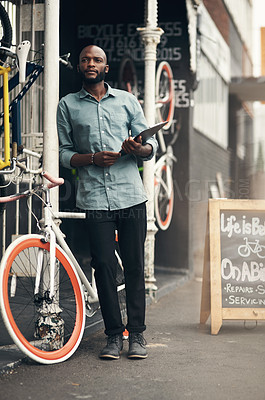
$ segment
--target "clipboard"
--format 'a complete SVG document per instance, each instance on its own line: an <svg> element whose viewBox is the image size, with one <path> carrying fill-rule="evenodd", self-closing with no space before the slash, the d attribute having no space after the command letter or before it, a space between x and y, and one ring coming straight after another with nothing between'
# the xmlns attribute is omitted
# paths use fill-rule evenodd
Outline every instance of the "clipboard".
<svg viewBox="0 0 265 400"><path fill-rule="evenodd" d="M150 138L155 134L164 126L169 122L167 121L163 121L165 122L161 122L154 125L149 128L146 129L136 136L134 138L135 141L140 135L142 138L142 144L143 144ZM125 150L120 150L120 153L122 156L127 154L123 151Z"/></svg>
<svg viewBox="0 0 265 400"><path fill-rule="evenodd" d="M155 134L164 126L168 123L168 121L164 121L159 123L158 123L143 131L138 135L134 137L134 140L138 138L140 135L142 138L142 143L144 143Z"/></svg>

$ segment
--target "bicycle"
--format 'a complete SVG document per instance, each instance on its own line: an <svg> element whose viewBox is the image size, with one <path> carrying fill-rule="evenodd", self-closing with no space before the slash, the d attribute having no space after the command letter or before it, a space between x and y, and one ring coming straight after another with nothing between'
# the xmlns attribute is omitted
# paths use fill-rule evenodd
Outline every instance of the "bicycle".
<svg viewBox="0 0 265 400"><path fill-rule="evenodd" d="M23 147L21 138L20 105L21 101L44 70L43 66L35 62L28 62L27 57L30 50L30 41L24 41L18 45L15 52L8 48L0 46L0 57L2 64L0 67L0 76L3 75L3 86L0 90L0 99L3 98L4 106L4 110L0 114L0 119L4 119L4 129L0 132L0 136L4 132L4 160L0 160L0 196L5 196L7 184L4 175L7 174L14 174L18 162L19 164L18 155L24 153L28 154L31 151ZM13 90L18 84L24 83L27 78L27 81L19 92L9 104L9 92ZM73 69L69 59L70 53L59 56L59 61L68 68ZM12 156L10 152L10 121L12 124ZM8 74L18 69L14 76L8 80ZM0 204L0 215L2 215L5 208L3 204Z"/></svg>
<svg viewBox="0 0 265 400"><path fill-rule="evenodd" d="M17 130L12 116L12 158L10 152L10 134L9 115L29 89L43 70L43 67L26 61L30 43L25 41L21 44L23 56L19 58L17 53L13 52L9 47L11 43L11 38L9 43L0 47L1 72L4 77L4 86L0 94L4 99L5 107L0 116L4 118L4 159L0 163L0 170L1 186L5 183L4 176L8 175L13 179L16 168L20 169L22 174L29 173L33 176L33 185L29 185L30 189L21 194L7 196L3 189L0 194L0 205L26 197L30 200L35 195L45 203L45 210L42 228L41 223L37 218L37 225L40 229L40 234L31 234L22 236L9 245L4 254L1 263L0 283L1 293L0 306L4 321L12 339L24 353L36 361L47 364L63 361L70 357L78 347L84 331L85 316L92 317L99 308L97 292L92 274L90 283L64 240L63 234L52 218L85 218L85 213L61 213L52 217L49 199L49 190L54 186L62 184L63 180L52 178L47 172L41 175L51 181L48 185L36 184L36 179L42 168L34 170L27 163L27 159L17 157L17 144L20 144L20 117L17 118ZM10 91L20 82L25 81L25 75L29 77L28 81L13 101L9 104L8 97ZM125 287L122 280L118 285L119 300L125 310ZM119 268L119 280L123 279L122 264L117 250L116 255ZM39 159L40 155L30 150L23 149L24 153ZM59 58L63 64L70 66L68 54ZM8 74L19 67L19 72L8 81ZM64 251L55 241L56 237ZM0 21L2 10L0 6ZM44 199L40 198L43 193Z"/></svg>
<svg viewBox="0 0 265 400"><path fill-rule="evenodd" d="M0 114L0 118L4 118L4 128L0 133L4 132L4 160L0 160L0 196L5 196L7 184L3 174L12 174L15 170L17 151L18 147L21 143L19 119L20 113L20 100L35 81L44 68L33 63L27 63L27 57L31 43L27 41L22 42L17 48L17 54L10 49L12 42L12 28L8 14L3 5L0 2L0 56L1 62L0 69L0 73L3 77L3 88L0 89L0 99L3 98L4 107L4 111ZM20 82L24 82L26 77L30 74L31 75L27 83L20 94L9 105L9 92ZM10 127L9 114L11 114L12 126L12 157L10 153ZM8 81L9 72L19 68L19 72ZM5 207L2 203L0 206L0 215L2 215ZM7 62L10 57L11 63Z"/></svg>
<svg viewBox="0 0 265 400"><path fill-rule="evenodd" d="M154 208L157 226L162 230L166 230L170 225L172 219L174 206L174 184L172 175L173 169L173 163L177 161L173 153L173 145L177 139L180 128L180 120L177 121L176 129L167 144L164 135L171 127L174 120L175 103L173 73L171 68L168 62L163 61L158 64L156 73L155 92L156 122L168 122L157 134L157 138L161 152L158 159L155 164L154 171L154 183L155 187L154 196ZM138 82L136 70L133 60L129 56L125 56L120 65L119 78L119 86L123 89L134 94L137 98L139 97ZM139 100L140 103L143 107L143 100Z"/></svg>
<svg viewBox="0 0 265 400"><path fill-rule="evenodd" d="M265 251L265 246L260 244L259 240L257 238L255 241L251 242L250 240L249 242L247 237L244 238L245 244L238 247L238 254L243 257L248 257L251 253L255 254L260 258L265 258L265 254L264 249Z"/></svg>
<svg viewBox="0 0 265 400"><path fill-rule="evenodd" d="M53 214L49 198L49 190L64 183L62 178L55 178L46 172L42 172L41 177L48 179L48 184L41 184L25 192L0 198L0 202L8 202L35 195L42 200L44 207L44 217L42 221L37 220L37 225L40 230L40 234L29 234L19 237L7 248L0 265L0 306L3 319L9 333L16 345L28 356L39 363L50 364L64 361L70 357L77 349L83 336L86 316L92 316L99 309L97 292L93 279L91 284L65 241L64 236L56 222L59 218L68 217L85 218L85 213L61 213ZM123 282L118 284L117 289L123 308L125 299L125 286ZM117 267L122 276L122 264L117 251Z"/></svg>

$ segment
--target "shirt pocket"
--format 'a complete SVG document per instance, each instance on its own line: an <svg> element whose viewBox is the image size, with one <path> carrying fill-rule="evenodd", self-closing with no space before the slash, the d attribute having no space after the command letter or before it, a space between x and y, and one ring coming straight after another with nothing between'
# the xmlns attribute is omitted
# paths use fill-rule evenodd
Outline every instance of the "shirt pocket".
<svg viewBox="0 0 265 400"><path fill-rule="evenodd" d="M97 118L89 118L88 120L75 125L74 135L73 136L77 151L81 153L87 153L94 152L96 148L97 150L99 147L99 133L98 122Z"/></svg>
<svg viewBox="0 0 265 400"><path fill-rule="evenodd" d="M128 128L129 124L128 119L128 115L124 112L116 112L110 114L110 120L111 130L116 132L120 132L121 137L124 138L128 136Z"/></svg>

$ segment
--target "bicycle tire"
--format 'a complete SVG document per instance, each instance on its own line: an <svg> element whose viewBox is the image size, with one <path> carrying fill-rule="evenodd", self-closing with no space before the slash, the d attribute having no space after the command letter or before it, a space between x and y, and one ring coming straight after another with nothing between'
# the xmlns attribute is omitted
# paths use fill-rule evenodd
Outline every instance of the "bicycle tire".
<svg viewBox="0 0 265 400"><path fill-rule="evenodd" d="M12 28L8 14L3 5L0 2L0 44L1 46L9 48L11 46L12 42ZM0 53L0 60L4 63L7 57L7 56Z"/></svg>
<svg viewBox="0 0 265 400"><path fill-rule="evenodd" d="M158 66L156 74L156 83L155 88L156 104L159 122L169 121L163 128L164 130L168 130L172 123L174 115L175 107L174 88L173 73L171 68L168 62L162 61Z"/></svg>
<svg viewBox="0 0 265 400"><path fill-rule="evenodd" d="M172 218L173 214L174 196L174 189L171 168L165 162L159 168L155 175L155 187L154 204L154 208L157 226L162 230L167 230L170 225ZM166 188L170 188L170 196L168 196ZM170 172L168 173L168 168L170 168Z"/></svg>
<svg viewBox="0 0 265 400"><path fill-rule="evenodd" d="M3 174L0 174L0 197L5 197L6 195L6 182L4 177ZM6 207L6 203L0 203L0 216L2 215Z"/></svg>
<svg viewBox="0 0 265 400"><path fill-rule="evenodd" d="M48 267L49 259L49 243L43 242L43 236L29 234L16 239L6 250L0 266L0 306L4 322L11 337L17 346L29 357L42 364L54 364L68 359L76 350L83 336L85 320L85 307L84 298L79 278L66 254L60 247L56 245L56 271L55 292L58 302L50 304L47 298L48 287L47 282L49 275ZM37 275L38 253L43 253L42 271L40 275L40 288L38 296L34 295L34 291ZM61 311L55 310L51 313L51 308L59 306Z"/></svg>
<svg viewBox="0 0 265 400"><path fill-rule="evenodd" d="M137 74L134 62L132 58L126 55L122 60L120 65L119 72L119 87L124 90L125 90L133 94L137 97L138 97L138 83Z"/></svg>

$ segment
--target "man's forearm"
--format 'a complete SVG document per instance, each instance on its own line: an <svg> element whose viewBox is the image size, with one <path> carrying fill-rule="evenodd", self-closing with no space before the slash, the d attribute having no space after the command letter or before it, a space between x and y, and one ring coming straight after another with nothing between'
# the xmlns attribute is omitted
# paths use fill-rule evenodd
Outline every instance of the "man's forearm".
<svg viewBox="0 0 265 400"><path fill-rule="evenodd" d="M143 158L150 156L153 150L152 144L151 146L149 143L147 143L141 146L140 150L139 154L136 155L139 155L141 157L145 157Z"/></svg>
<svg viewBox="0 0 265 400"><path fill-rule="evenodd" d="M71 159L70 162L71 166L75 168L78 167L86 166L94 164L93 163L93 158L94 154L92 153L88 153L90 154L74 154Z"/></svg>

